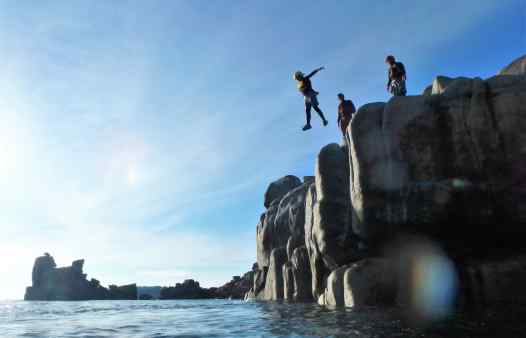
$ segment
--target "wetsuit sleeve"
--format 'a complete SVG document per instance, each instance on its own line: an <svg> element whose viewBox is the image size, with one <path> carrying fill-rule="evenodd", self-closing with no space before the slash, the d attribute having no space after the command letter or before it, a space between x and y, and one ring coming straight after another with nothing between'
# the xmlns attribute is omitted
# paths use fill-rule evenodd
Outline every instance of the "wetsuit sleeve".
<svg viewBox="0 0 526 338"><path fill-rule="evenodd" d="M323 69L321 68L319 68L314 70L305 77L308 78L309 78L313 76L318 72Z"/></svg>

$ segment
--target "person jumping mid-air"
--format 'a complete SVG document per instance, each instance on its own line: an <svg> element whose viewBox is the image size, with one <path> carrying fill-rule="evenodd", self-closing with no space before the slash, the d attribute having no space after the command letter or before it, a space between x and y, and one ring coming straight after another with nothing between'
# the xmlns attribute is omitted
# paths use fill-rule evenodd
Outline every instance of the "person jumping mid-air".
<svg viewBox="0 0 526 338"><path fill-rule="evenodd" d="M347 128L351 120L352 116L356 110L352 100L345 100L345 97L343 93L340 93L337 95L340 102L338 109L338 118L337 122L342 132L344 139L345 137Z"/></svg>
<svg viewBox="0 0 526 338"><path fill-rule="evenodd" d="M405 96L407 92L406 87L406 73L404 65L400 62L396 62L395 57L390 55L385 58L385 63L389 65L388 78L387 89L392 95L397 96Z"/></svg>
<svg viewBox="0 0 526 338"><path fill-rule="evenodd" d="M305 76L301 71L296 71L292 77L298 82L298 88L300 92L304 95L306 114L306 124L303 128L304 132L305 131L312 128L310 123L311 121L311 107L318 113L322 120L324 126L327 126L328 122L325 118L322 111L319 107L319 103L317 99L318 92L313 89L310 78L315 75L319 71L324 69L324 67L320 67L312 72Z"/></svg>

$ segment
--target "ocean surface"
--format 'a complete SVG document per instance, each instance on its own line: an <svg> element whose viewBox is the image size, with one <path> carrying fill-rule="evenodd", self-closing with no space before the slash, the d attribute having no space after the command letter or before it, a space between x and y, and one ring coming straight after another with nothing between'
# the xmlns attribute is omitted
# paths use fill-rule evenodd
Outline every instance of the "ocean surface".
<svg viewBox="0 0 526 338"><path fill-rule="evenodd" d="M455 337L526 337L526 316L521 312L500 311L480 319L453 317L437 323L429 324L409 323L399 311L374 308L358 310L331 310L314 305L263 303L222 300L183 300L179 301L99 301L77 302L0 302L0 338L18 337L91 338L121 337L125 338L146 337L158 338L179 337L387 337Z"/></svg>

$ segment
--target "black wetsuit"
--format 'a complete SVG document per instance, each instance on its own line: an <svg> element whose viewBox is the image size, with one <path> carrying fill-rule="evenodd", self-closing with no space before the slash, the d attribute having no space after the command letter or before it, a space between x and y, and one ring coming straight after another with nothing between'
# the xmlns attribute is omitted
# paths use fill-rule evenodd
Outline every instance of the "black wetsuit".
<svg viewBox="0 0 526 338"><path fill-rule="evenodd" d="M319 107L319 103L317 99L317 92L312 88L312 84L309 78L315 74L311 73L302 80L300 84L299 89L301 91L305 98L306 119L307 125L310 125L311 119L311 108L313 108L319 115L323 121L327 121L324 116L323 113Z"/></svg>

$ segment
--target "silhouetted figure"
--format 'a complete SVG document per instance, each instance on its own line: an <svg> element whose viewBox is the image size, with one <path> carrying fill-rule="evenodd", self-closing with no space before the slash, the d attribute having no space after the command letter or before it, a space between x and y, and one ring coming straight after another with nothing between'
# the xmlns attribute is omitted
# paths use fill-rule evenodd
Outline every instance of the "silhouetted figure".
<svg viewBox="0 0 526 338"><path fill-rule="evenodd" d="M305 102L306 116L306 124L303 128L304 132L305 131L312 128L310 123L311 121L311 107L318 113L322 120L325 127L328 123L319 107L319 103L317 99L317 95L320 94L312 88L312 84L310 78L315 75L319 71L324 69L324 67L320 67L312 72L305 76L301 71L296 71L292 77L298 82L298 88L300 92L304 95Z"/></svg>
<svg viewBox="0 0 526 338"><path fill-rule="evenodd" d="M351 100L345 100L345 97L343 93L340 93L337 95L340 102L338 109L338 119L337 121L338 125L341 129L344 139L345 137L347 128L351 120L352 116L356 110L354 104Z"/></svg>
<svg viewBox="0 0 526 338"><path fill-rule="evenodd" d="M407 92L406 87L406 73L404 65L400 62L396 62L395 57L390 55L385 58L385 63L389 65L387 89L392 95L397 96L405 96Z"/></svg>

